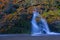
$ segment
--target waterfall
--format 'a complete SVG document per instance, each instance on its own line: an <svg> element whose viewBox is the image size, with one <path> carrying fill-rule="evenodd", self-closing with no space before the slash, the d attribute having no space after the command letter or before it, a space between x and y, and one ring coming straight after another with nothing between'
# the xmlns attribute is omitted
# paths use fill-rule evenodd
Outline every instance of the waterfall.
<svg viewBox="0 0 60 40"><path fill-rule="evenodd" d="M56 34L58 33L50 32L47 22L44 18L42 18L38 11L34 10L36 11L33 11L33 15L31 23L32 23L32 27L31 34L33 35L35 35L40 34L38 35L43 34ZM37 25L36 17L39 17L40 19L39 23Z"/></svg>

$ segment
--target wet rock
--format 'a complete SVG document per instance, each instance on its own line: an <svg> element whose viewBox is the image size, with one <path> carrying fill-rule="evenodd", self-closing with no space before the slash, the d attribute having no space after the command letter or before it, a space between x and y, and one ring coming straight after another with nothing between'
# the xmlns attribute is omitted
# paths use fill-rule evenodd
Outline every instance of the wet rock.
<svg viewBox="0 0 60 40"><path fill-rule="evenodd" d="M60 21L55 21L49 24L49 26L51 31L58 32L60 33Z"/></svg>

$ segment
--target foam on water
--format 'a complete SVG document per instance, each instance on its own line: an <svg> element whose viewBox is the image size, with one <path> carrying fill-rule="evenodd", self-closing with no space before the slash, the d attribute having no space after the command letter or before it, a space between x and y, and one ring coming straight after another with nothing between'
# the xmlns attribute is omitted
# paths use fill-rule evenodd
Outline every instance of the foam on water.
<svg viewBox="0 0 60 40"><path fill-rule="evenodd" d="M32 23L32 27L31 34L36 36L41 34L58 34L60 33L50 32L50 31L46 20L40 16L42 15L38 14L40 13L36 11L36 10L34 11L33 12L33 17L31 23ZM36 17L40 17L40 22L38 27L36 20ZM45 32L46 33L44 33L44 32Z"/></svg>

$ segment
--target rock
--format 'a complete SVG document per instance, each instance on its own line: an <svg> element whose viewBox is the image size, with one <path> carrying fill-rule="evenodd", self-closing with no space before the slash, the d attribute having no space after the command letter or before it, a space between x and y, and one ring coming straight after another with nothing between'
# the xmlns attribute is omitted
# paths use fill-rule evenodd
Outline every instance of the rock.
<svg viewBox="0 0 60 40"><path fill-rule="evenodd" d="M49 27L51 31L58 32L60 33L60 21L57 21L57 20L49 24Z"/></svg>

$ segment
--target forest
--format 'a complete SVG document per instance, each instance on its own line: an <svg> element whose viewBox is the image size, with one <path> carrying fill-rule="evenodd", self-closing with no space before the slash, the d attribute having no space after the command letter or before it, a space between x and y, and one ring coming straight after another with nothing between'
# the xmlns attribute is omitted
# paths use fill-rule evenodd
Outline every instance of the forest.
<svg viewBox="0 0 60 40"><path fill-rule="evenodd" d="M42 17L46 19L49 27L52 32L54 32L52 31L60 33L60 0L0 0L0 34L18 34L16 33L20 34L24 34L25 33L30 34L31 30L31 21L33 14L32 16L33 12L32 14L33 11L33 8L36 7L37 7L38 11L40 12Z"/></svg>

